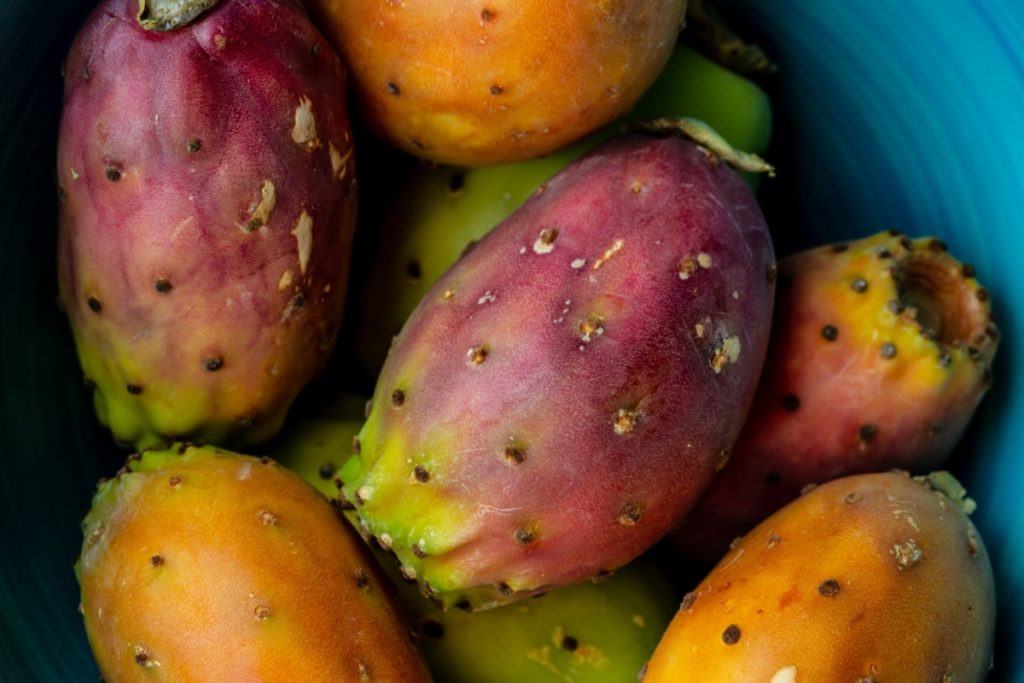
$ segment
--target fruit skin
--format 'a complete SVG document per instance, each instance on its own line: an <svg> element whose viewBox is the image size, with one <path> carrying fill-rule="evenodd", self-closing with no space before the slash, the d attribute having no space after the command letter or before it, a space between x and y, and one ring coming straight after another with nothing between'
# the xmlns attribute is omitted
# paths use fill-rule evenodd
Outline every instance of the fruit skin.
<svg viewBox="0 0 1024 683"><path fill-rule="evenodd" d="M915 683L922 681L983 682L991 662L996 611L995 588L989 557L978 532L959 505L972 503L934 491L928 479L892 472L847 477L819 486L771 516L741 540L697 588L687 595L649 663L643 683L754 681L883 681ZM941 487L956 483L947 473L931 479Z"/></svg>
<svg viewBox="0 0 1024 683"><path fill-rule="evenodd" d="M973 276L973 270L953 258L939 240L884 232L851 242L822 246L789 256L779 263L780 282L769 349L757 395L731 460L671 538L675 546L700 559L718 561L730 542L799 494L802 487L846 475L899 468L925 473L942 465L954 449L990 383L990 367L998 345L999 332L991 319L989 295ZM936 338L930 340L926 329L934 330ZM837 334L830 341L829 325Z"/></svg>
<svg viewBox="0 0 1024 683"><path fill-rule="evenodd" d="M74 42L67 61L57 174L60 190L59 284L87 381L93 385L97 414L121 443L150 448L180 437L211 443L256 443L274 435L298 391L327 361L340 323L356 204L352 142L346 110L344 70L297 2L289 0L225 1L183 28L161 33L143 29L135 19L140 5L132 0L107 0L91 15Z"/></svg>
<svg viewBox="0 0 1024 683"><path fill-rule="evenodd" d="M132 457L117 478L101 483L84 523L85 540L78 566L86 631L102 675L106 681L354 681L377 680L430 681L428 672L394 603L394 596L364 544L338 514L336 508L305 482L272 462L211 448L183 446L165 451L150 451Z"/></svg>
<svg viewBox="0 0 1024 683"><path fill-rule="evenodd" d="M437 680L447 683L518 683L525 681L540 683L616 683L634 680L672 619L678 599L664 574L653 562L641 558L626 566L602 583L586 582L552 591L540 597L480 612L444 611L428 602L410 585L399 586L399 595L421 639L419 643Z"/></svg>
<svg viewBox="0 0 1024 683"><path fill-rule="evenodd" d="M608 143L560 173L435 284L398 337L377 385L368 420L360 434L361 454L342 467L343 493L354 505L366 532L395 552L409 575L416 575L426 593L447 605L490 606L579 581L618 568L648 548L685 513L732 445L751 400L767 340L772 302L773 251L764 219L748 186L712 154L685 139L629 135Z"/></svg>
<svg viewBox="0 0 1024 683"><path fill-rule="evenodd" d="M354 340L356 357L367 377L377 377L391 340L431 286L470 246L519 207L540 185L577 158L619 133L621 122L606 127L578 143L544 157L516 163L472 168L421 165L411 170L386 217L376 229L380 235L366 282L357 286L359 333ZM756 84L720 67L681 43L674 50L659 78L622 121L636 121L680 114L704 120L736 148L761 154L770 140L772 121L771 101ZM753 184L759 176L749 174L744 177ZM687 86L699 82L700 88Z"/></svg>
<svg viewBox="0 0 1024 683"><path fill-rule="evenodd" d="M522 681L561 683L616 683L633 678L650 656L673 615L678 598L661 569L650 559L639 558L599 583L586 582L550 592L536 599L473 614L460 610L443 611L422 596L416 586L404 581L392 556L378 549L374 552L397 589L398 600L418 636L420 646L436 679L448 683L518 683ZM342 395L314 415L295 418L267 448L281 465L291 469L327 495L337 497L338 490L333 481L338 462L352 451L353 438L361 428L363 400Z"/></svg>
<svg viewBox="0 0 1024 683"><path fill-rule="evenodd" d="M382 137L411 154L442 163L480 165L524 160L555 151L608 123L631 107L656 78L672 51L684 15L686 0L627 0L553 5L542 0L491 0L484 4L462 0L426 0L414 3L381 3L374 0L311 0L310 7L351 72L363 118Z"/></svg>

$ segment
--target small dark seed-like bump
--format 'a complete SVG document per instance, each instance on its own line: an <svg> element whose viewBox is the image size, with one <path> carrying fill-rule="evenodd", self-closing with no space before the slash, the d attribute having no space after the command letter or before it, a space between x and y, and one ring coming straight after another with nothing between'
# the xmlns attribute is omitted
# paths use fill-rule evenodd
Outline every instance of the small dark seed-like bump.
<svg viewBox="0 0 1024 683"><path fill-rule="evenodd" d="M201 149L202 145L201 141L197 138L193 137L188 140L186 144L186 148L189 153L193 153L197 152Z"/></svg>
<svg viewBox="0 0 1024 683"><path fill-rule="evenodd" d="M831 250L835 253L843 253L849 249L849 245L844 243L840 243L832 245Z"/></svg>
<svg viewBox="0 0 1024 683"><path fill-rule="evenodd" d="M223 359L219 357L214 357L203 360L203 365L206 370L210 372L215 372L219 370L223 367Z"/></svg>
<svg viewBox="0 0 1024 683"><path fill-rule="evenodd" d="M897 347L893 343L889 342L884 342L881 347L881 356L886 359L890 359L894 358L897 354Z"/></svg>
<svg viewBox="0 0 1024 683"><path fill-rule="evenodd" d="M167 293L171 291L173 287L169 280L165 278L161 277L155 280L154 284L154 288L156 292L163 294Z"/></svg>
<svg viewBox="0 0 1024 683"><path fill-rule="evenodd" d="M270 609L263 605L257 605L254 610L254 616L257 621L263 621L270 617Z"/></svg>
<svg viewBox="0 0 1024 683"><path fill-rule="evenodd" d="M393 81L388 81L386 85L387 91L391 94L396 96L400 95L400 89L397 83Z"/></svg>
<svg viewBox="0 0 1024 683"><path fill-rule="evenodd" d="M465 181L465 177L463 173L456 172L449 177L448 187L448 191L453 194L460 192L464 185Z"/></svg>
<svg viewBox="0 0 1024 683"><path fill-rule="evenodd" d="M97 298L93 296L89 296L87 299L87 303L90 309L94 312L98 313L102 311L102 304Z"/></svg>
<svg viewBox="0 0 1024 683"><path fill-rule="evenodd" d="M535 540L535 535L531 530L524 528L515 529L514 538L517 544L523 545L527 545L531 543Z"/></svg>
<svg viewBox="0 0 1024 683"><path fill-rule="evenodd" d="M128 393L134 395L138 395L142 393L143 389L141 386L134 384L128 383L130 384L126 384L126 389Z"/></svg>
<svg viewBox="0 0 1024 683"><path fill-rule="evenodd" d="M505 89L500 85L496 84L492 84L489 89L489 92L493 95L499 95L503 93Z"/></svg>
<svg viewBox="0 0 1024 683"><path fill-rule="evenodd" d="M406 268L406 275L413 280L419 280L422 276L422 268L418 260L412 260L407 263Z"/></svg>
<svg viewBox="0 0 1024 683"><path fill-rule="evenodd" d="M318 473L321 479L325 480L329 480L333 478L336 471L335 466L331 463L327 462L322 464L318 469Z"/></svg>
<svg viewBox="0 0 1024 683"><path fill-rule="evenodd" d="M901 246L907 251L911 251L913 247L912 241L908 237L902 236L899 241Z"/></svg>
<svg viewBox="0 0 1024 683"><path fill-rule="evenodd" d="M844 498L844 503L850 505L854 504L862 500L863 496L860 492L856 491L850 491Z"/></svg>
<svg viewBox="0 0 1024 683"><path fill-rule="evenodd" d="M834 579L827 579L818 585L818 592L825 597L835 597L840 591L840 585L838 581Z"/></svg>
<svg viewBox="0 0 1024 683"><path fill-rule="evenodd" d="M421 483L427 483L430 479L430 474L428 470L421 465L417 465L414 469L414 476L417 481Z"/></svg>
<svg viewBox="0 0 1024 683"><path fill-rule="evenodd" d="M150 557L149 562L150 566L154 567L158 567L164 565L164 559L160 554L156 554Z"/></svg>
<svg viewBox="0 0 1024 683"><path fill-rule="evenodd" d="M420 545L414 542L411 546L411 550L414 555L419 558L423 558L426 557L426 552L422 549Z"/></svg>
<svg viewBox="0 0 1024 683"><path fill-rule="evenodd" d="M506 460L509 464L519 464L523 462L525 453L521 447L511 445L506 447L504 453Z"/></svg>
<svg viewBox="0 0 1024 683"><path fill-rule="evenodd" d="M306 303L306 300L303 294L300 293L295 295L291 301L292 308L296 309L300 309L304 307Z"/></svg>
<svg viewBox="0 0 1024 683"><path fill-rule="evenodd" d="M936 238L931 240L929 244L929 248L933 251L940 252L944 252L948 251L948 247L946 243L939 239Z"/></svg>
<svg viewBox="0 0 1024 683"><path fill-rule="evenodd" d="M504 596L508 596L512 595L513 591L511 587L507 583L501 582L496 587L499 593Z"/></svg>
<svg viewBox="0 0 1024 683"><path fill-rule="evenodd" d="M834 341L838 338L839 334L838 328L833 325L829 324L824 326L821 331L821 335L825 340L830 341Z"/></svg>
<svg viewBox="0 0 1024 683"><path fill-rule="evenodd" d="M971 278L975 276L975 269L973 265L969 264L963 264L961 271L964 278Z"/></svg>
<svg viewBox="0 0 1024 683"><path fill-rule="evenodd" d="M391 402L394 406L398 407L403 405L405 401L405 393L400 389L395 389L392 393L391 398Z"/></svg>
<svg viewBox="0 0 1024 683"><path fill-rule="evenodd" d="M990 297L989 292L983 288L979 288L976 292L976 297L979 301L983 303L988 301Z"/></svg>
<svg viewBox="0 0 1024 683"><path fill-rule="evenodd" d="M941 367L946 368L950 367L952 362L951 353L944 351L939 354L938 358L938 362Z"/></svg>
<svg viewBox="0 0 1024 683"><path fill-rule="evenodd" d="M472 604L468 599L464 598L457 601L454 605L455 607L461 610L469 612L472 611Z"/></svg>
<svg viewBox="0 0 1024 683"><path fill-rule="evenodd" d="M353 453L357 455L361 453L361 441L358 435L354 435L352 441L352 449Z"/></svg>
<svg viewBox="0 0 1024 683"><path fill-rule="evenodd" d="M967 351L968 357L973 361L978 361L981 357L981 353L979 349L973 346L968 346Z"/></svg>
<svg viewBox="0 0 1024 683"><path fill-rule="evenodd" d="M365 592L369 590L370 584L369 577L365 570L359 568L355 570L353 575L356 586Z"/></svg>
<svg viewBox="0 0 1024 683"><path fill-rule="evenodd" d="M851 288L858 293L863 293L867 291L869 287L868 282L862 278L858 278L853 280L851 284Z"/></svg>
<svg viewBox="0 0 1024 683"><path fill-rule="evenodd" d="M182 483L183 479L180 475L173 475L169 478L168 482L171 487L177 487Z"/></svg>
<svg viewBox="0 0 1024 683"><path fill-rule="evenodd" d="M569 636L564 636L561 641L561 647L566 650L571 652L577 649L579 645L578 641L575 637Z"/></svg>
<svg viewBox="0 0 1024 683"><path fill-rule="evenodd" d="M770 486L776 486L781 483L781 475L777 472L773 471L766 474L765 479L765 483Z"/></svg>
<svg viewBox="0 0 1024 683"><path fill-rule="evenodd" d="M639 522L642 516L642 510L639 504L631 502L625 505L618 518L619 525L628 526L634 526Z"/></svg>
<svg viewBox="0 0 1024 683"><path fill-rule="evenodd" d="M779 535L772 533L774 534L770 534L766 540L766 547L770 549L774 548L780 543L782 539Z"/></svg>
<svg viewBox="0 0 1024 683"><path fill-rule="evenodd" d="M427 617L422 620L420 624L419 632L423 637L431 639L441 639L444 635L444 628L441 623L432 618Z"/></svg>
<svg viewBox="0 0 1024 683"><path fill-rule="evenodd" d="M685 611L691 608L695 602L697 598L697 594L691 591L685 594L682 599L679 609L681 611Z"/></svg>
<svg viewBox="0 0 1024 683"><path fill-rule="evenodd" d="M258 461L263 465L268 466L274 464L274 460L268 456L261 456Z"/></svg>
<svg viewBox="0 0 1024 683"><path fill-rule="evenodd" d="M736 643L740 640L741 634L739 627L735 624L731 624L723 631L722 638L723 642L727 645L732 645Z"/></svg>
<svg viewBox="0 0 1024 683"><path fill-rule="evenodd" d="M120 180L122 176L122 174L120 170L114 167L106 167L105 174L107 179L112 182L116 182Z"/></svg>
<svg viewBox="0 0 1024 683"><path fill-rule="evenodd" d="M887 249L882 249L877 252L877 256L882 259L888 259L892 257L891 252Z"/></svg>
<svg viewBox="0 0 1024 683"><path fill-rule="evenodd" d="M496 14L495 11L488 8L484 8L481 13L481 20L484 22L489 22L493 20Z"/></svg>
<svg viewBox="0 0 1024 683"><path fill-rule="evenodd" d="M878 429L875 425L869 424L862 424L858 431L858 437L863 442L873 442L877 437L878 433Z"/></svg>
<svg viewBox="0 0 1024 683"><path fill-rule="evenodd" d="M787 394L782 401L782 405L785 411L790 412L795 412L799 409L801 404L799 397L794 394Z"/></svg>

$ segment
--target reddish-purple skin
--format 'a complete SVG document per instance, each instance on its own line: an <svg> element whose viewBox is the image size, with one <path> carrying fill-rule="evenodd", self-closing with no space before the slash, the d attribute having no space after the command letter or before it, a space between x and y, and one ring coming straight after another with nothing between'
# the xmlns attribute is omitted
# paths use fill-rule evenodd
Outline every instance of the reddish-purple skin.
<svg viewBox="0 0 1024 683"><path fill-rule="evenodd" d="M359 468L346 467L344 492L372 535L386 534L400 559L448 605L464 599L479 607L594 577L625 564L659 539L687 511L734 444L755 388L766 346L773 299L773 251L764 218L748 186L719 160L688 140L630 135L609 143L564 170L457 263L429 292L398 337L379 380L368 424L362 432ZM585 342L581 328L590 313L601 313L603 332ZM454 527L431 527L427 510L452 512ZM723 339L734 336L741 346L734 360L722 357ZM615 429L619 409L638 409L635 425L622 420ZM548 227L558 231L548 254L540 237ZM511 444L521 447L521 463L510 462L505 449ZM486 359L474 364L470 351L487 344ZM426 542L418 558L409 546L422 537ZM416 464L429 471L428 481L417 480ZM692 273L679 277L684 259ZM698 255L710 267L693 266ZM534 535L524 543L518 529Z"/></svg>
<svg viewBox="0 0 1024 683"><path fill-rule="evenodd" d="M66 62L64 111L60 130L57 173L61 197L59 249L60 291L73 328L86 377L95 384L98 412L120 441L151 447L171 437L240 444L264 440L276 431L297 392L326 362L339 328L355 212L355 172L346 102L346 76L336 56L310 22L300 3L290 0L225 0L187 25L169 32L147 31L136 22L137 0L106 0L94 11L77 37ZM296 134L296 109L307 102L315 121L315 136ZM303 211L311 220L308 259L299 252ZM273 210L264 198L268 180L274 187Z"/></svg>

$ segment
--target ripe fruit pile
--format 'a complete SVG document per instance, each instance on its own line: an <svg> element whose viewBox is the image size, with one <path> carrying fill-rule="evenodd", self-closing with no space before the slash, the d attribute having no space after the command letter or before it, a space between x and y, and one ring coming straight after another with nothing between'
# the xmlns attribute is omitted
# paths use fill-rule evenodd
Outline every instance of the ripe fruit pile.
<svg viewBox="0 0 1024 683"><path fill-rule="evenodd" d="M578 3L553 15L547 2L391 2L299 0L103 0L70 49L59 143L60 289L99 418L118 442L139 450L95 494L78 566L85 627L102 675L107 681L626 681L850 681L982 680L991 662L995 612L993 577L983 542L967 516L976 505L950 475L940 472L989 385L999 337L986 291L940 241L887 232L777 258L756 193L771 125L769 101L756 86L676 41L686 1ZM343 368L326 390L295 400L329 361ZM398 153L349 124L348 83L363 124ZM475 167L409 164L407 155ZM699 586L686 578L721 561ZM369 274L353 283L342 321L350 270ZM353 242L359 187L366 201Z"/></svg>

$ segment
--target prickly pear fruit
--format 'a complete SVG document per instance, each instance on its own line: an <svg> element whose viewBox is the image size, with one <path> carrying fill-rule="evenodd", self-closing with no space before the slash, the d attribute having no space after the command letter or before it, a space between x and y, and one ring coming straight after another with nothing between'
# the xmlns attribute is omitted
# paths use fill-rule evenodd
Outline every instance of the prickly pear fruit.
<svg viewBox="0 0 1024 683"><path fill-rule="evenodd" d="M100 485L84 523L85 540L77 569L82 591L82 608L89 640L104 679L110 681L247 681L429 681L429 674L396 607L391 589L366 547L328 501L305 482L272 462L215 449L184 446L166 451L149 451L131 458L119 476Z"/></svg>
<svg viewBox="0 0 1024 683"><path fill-rule="evenodd" d="M631 563L600 584L588 582L556 590L534 599L481 612L443 611L418 595L412 585L399 586L399 596L410 615L432 672L438 680L448 683L519 683L525 681L540 683L618 683L635 680L638 671L649 658L672 618L678 599L666 577L654 563L641 559Z"/></svg>
<svg viewBox="0 0 1024 683"><path fill-rule="evenodd" d="M385 139L409 153L439 162L466 165L481 165L523 160L550 153L601 127L631 107L657 77L672 51L684 15L686 0L624 0L613 3L569 3L555 7L545 0L490 0L485 4L463 0L424 0L414 3L380 3L375 0L312 0L309 4L350 69L365 120Z"/></svg>
<svg viewBox="0 0 1024 683"><path fill-rule="evenodd" d="M207 442L253 443L273 436L301 387L326 363L340 325L355 207L354 163L345 99L345 74L337 58L294 0L223 1L186 26L167 31L147 30L136 19L140 4L134 0L106 0L89 18L72 47L66 65L65 97L58 152L60 203L59 269L61 298L69 316L86 379L93 384L97 413L119 441L147 448L178 437Z"/></svg>
<svg viewBox="0 0 1024 683"><path fill-rule="evenodd" d="M790 256L779 263L780 282L770 345L762 379L749 417L729 463L672 538L691 555L717 561L730 541L797 496L803 486L850 474L899 468L923 472L938 468L951 453L990 383L990 366L998 344L998 332L990 316L989 296L973 276L973 269L957 261L937 238L913 239L889 231L853 242L819 247Z"/></svg>
<svg viewBox="0 0 1024 683"><path fill-rule="evenodd" d="M983 682L991 662L996 608L992 569L982 540L967 515L974 504L947 472L919 479L892 472L846 477L818 487L775 513L742 539L697 588L686 597L649 663L643 683L680 683L688 681L770 681L778 683L809 681L878 681L916 683L922 681Z"/></svg>
<svg viewBox="0 0 1024 683"><path fill-rule="evenodd" d="M361 452L342 468L343 493L354 506L365 532L396 553L407 575L417 577L425 593L447 605L490 606L604 574L638 556L679 520L731 450L752 396L767 340L773 292L773 251L763 217L749 187L712 152L685 139L629 135L604 145L561 172L438 280L399 335L378 381L367 424L360 433Z"/></svg>
<svg viewBox="0 0 1024 683"><path fill-rule="evenodd" d="M420 639L420 644L435 679L449 683L555 682L614 683L631 679L650 656L672 617L677 595L656 563L641 557L599 583L586 582L547 593L537 599L475 613L458 610L444 611L423 597L415 586L404 581L392 557L377 549L384 571L397 587L398 601ZM333 482L337 458L349 450L362 422L351 408L358 402L346 396L315 417L291 420L279 439L268 445L278 461L330 496L339 491Z"/></svg>
<svg viewBox="0 0 1024 683"><path fill-rule="evenodd" d="M521 205L540 185L577 158L615 135L621 124L614 124L574 145L547 156L518 163L472 168L422 165L412 170L398 195L403 200L392 205L379 229L380 234L367 281L358 292L359 335L354 339L357 358L368 377L377 377L392 339L433 283L470 247ZM763 152L770 138L772 115L769 98L753 83L714 64L684 45L678 45L655 83L623 120L632 121L684 114L704 121L736 148L755 153ZM689 87L693 83L700 83L700 88Z"/></svg>

